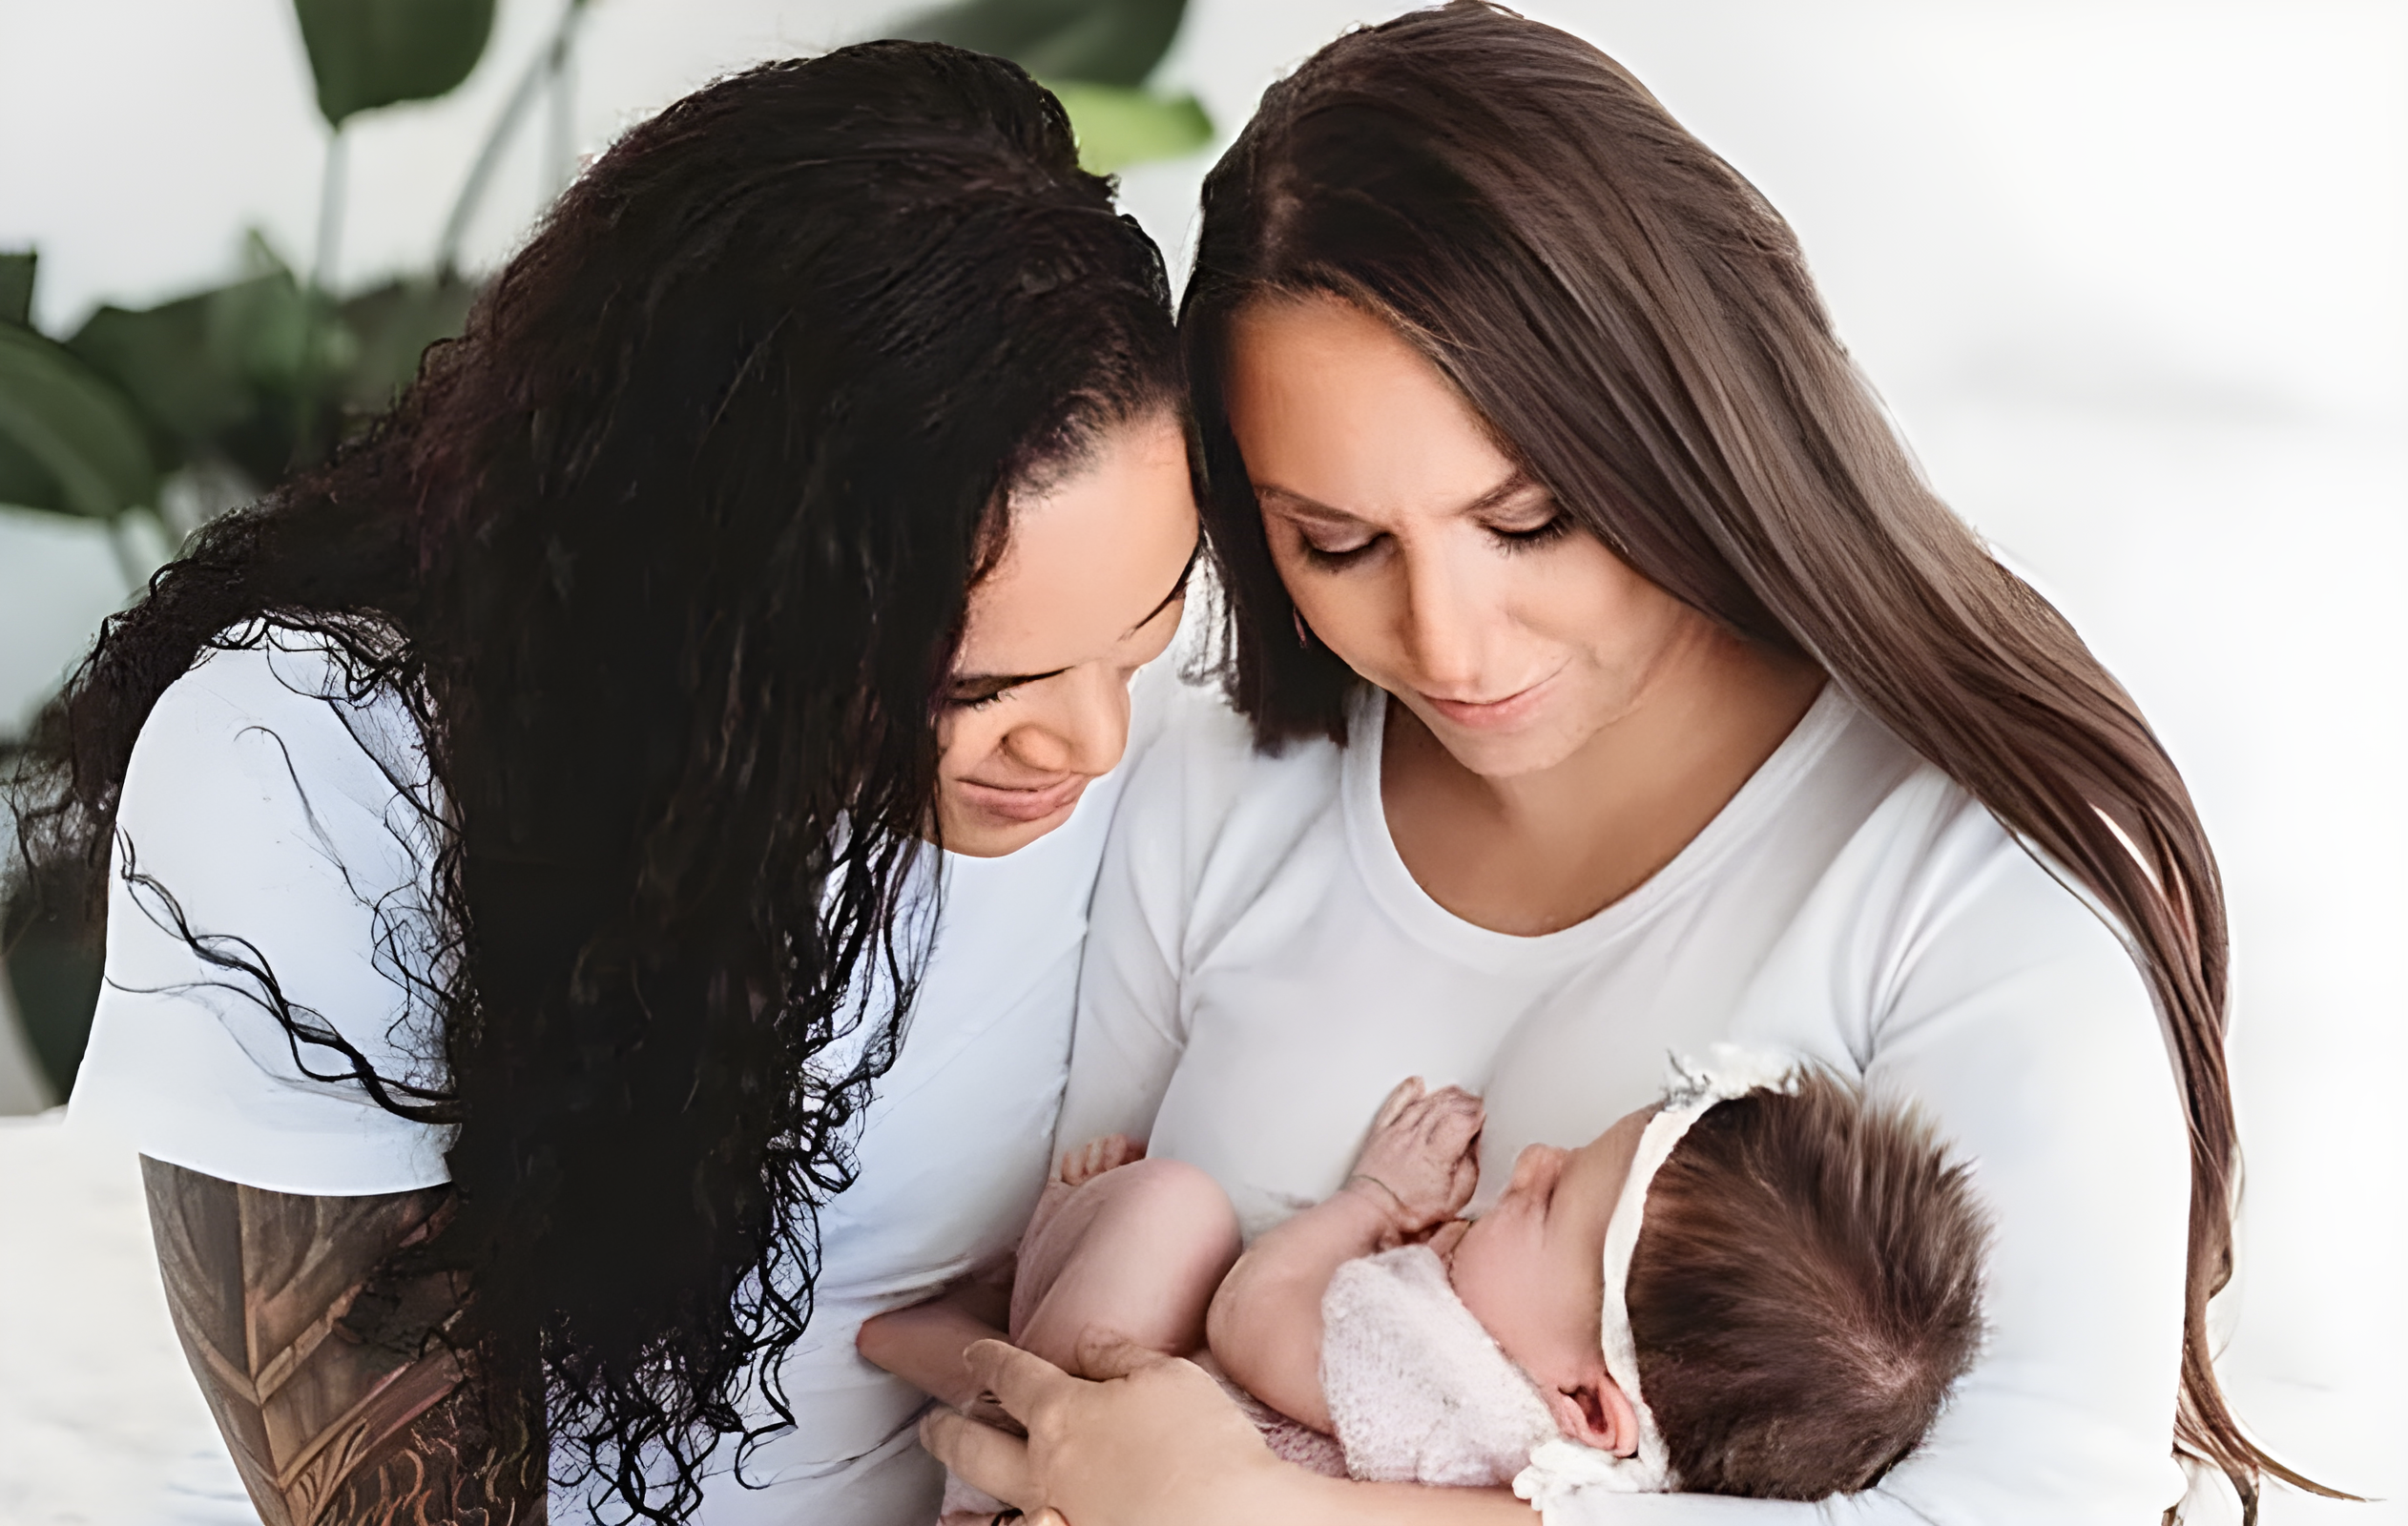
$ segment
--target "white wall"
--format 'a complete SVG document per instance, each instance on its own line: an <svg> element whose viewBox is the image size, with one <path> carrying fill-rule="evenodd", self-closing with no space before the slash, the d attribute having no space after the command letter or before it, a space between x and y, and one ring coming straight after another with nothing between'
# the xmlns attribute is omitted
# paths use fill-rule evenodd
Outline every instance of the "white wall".
<svg viewBox="0 0 2408 1526"><path fill-rule="evenodd" d="M2050 592L2137 694L2189 775L2223 858L2233 908L2237 993L2233 1058L2251 1170L2244 1282L2228 1368L2246 1414L2288 1455L2341 1483L2400 1496L2402 1327L2396 1286L2408 1177L2397 1089L2408 1007L2385 952L2408 919L2408 818L2397 794L2408 713L2398 582L2408 544L2408 9L2339 0L1535 0L1528 10L1598 40L1771 196L1797 226L1843 330L1941 490ZM0 245L42 244L44 322L69 325L96 299L147 300L222 275L240 227L258 221L296 258L307 247L320 150L288 10L275 0L115 0L63 6L0 1ZM581 146L726 68L869 31L894 6L599 0L581 73ZM423 259L477 134L553 10L548 0L506 0L493 57L459 99L362 126L343 271L355 280ZM1338 0L1198 0L1165 77L1198 90L1225 129L1242 120L1262 84L1346 25L1402 8ZM0 526L0 717L56 671L113 596L105 555L41 546ZM1179 262L1203 157L1131 172L1126 197ZM541 154L530 142L476 234L479 258L499 258L535 206ZM2309 1502L2277 1499L2270 1522L2328 1515ZM2408 1519L2394 1504L2333 1518Z"/></svg>

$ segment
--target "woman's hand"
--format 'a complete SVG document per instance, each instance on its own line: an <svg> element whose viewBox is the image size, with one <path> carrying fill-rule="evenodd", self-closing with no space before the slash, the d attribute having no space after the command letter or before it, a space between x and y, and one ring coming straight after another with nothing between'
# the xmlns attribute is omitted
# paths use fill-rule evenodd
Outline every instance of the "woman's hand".
<svg viewBox="0 0 2408 1526"><path fill-rule="evenodd" d="M965 1479L1027 1512L1027 1526L1531 1526L1535 1513L1506 1491L1350 1482L1325 1477L1276 1459L1248 1420L1199 1367L1126 1345L1081 1355L1087 1369L1122 1374L1099 1383L1075 1378L1033 1355L991 1340L973 1348L967 1357L980 1381L1028 1428L1026 1441L947 1412L933 1413L921 1423L923 1445Z"/></svg>
<svg viewBox="0 0 2408 1526"><path fill-rule="evenodd" d="M1235 1520L1274 1521L1293 1516L1328 1481L1282 1464L1214 1381L1194 1364L1123 1345L1083 1356L1088 1370L1121 1374L1100 1383L1073 1377L1042 1359L997 1341L986 1341L966 1353L974 1375L1028 1432L1026 1441L947 1411L932 1412L921 1424L925 1447L965 1480L1034 1516L1048 1508L1076 1526L1216 1526Z"/></svg>
<svg viewBox="0 0 2408 1526"><path fill-rule="evenodd" d="M1345 1189L1370 1198L1390 1212L1397 1243L1412 1240L1453 1218L1470 1198L1478 1183L1476 1144L1485 1119L1482 1100L1452 1085L1429 1093L1418 1076L1401 1083L1385 1099Z"/></svg>

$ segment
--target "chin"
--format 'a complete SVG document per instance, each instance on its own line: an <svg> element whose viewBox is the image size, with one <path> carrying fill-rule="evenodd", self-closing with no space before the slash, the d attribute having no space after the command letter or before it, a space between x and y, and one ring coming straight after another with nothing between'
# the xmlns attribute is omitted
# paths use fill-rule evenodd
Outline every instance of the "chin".
<svg viewBox="0 0 2408 1526"><path fill-rule="evenodd" d="M1582 738L1551 717L1534 717L1530 724L1508 732L1484 732L1448 724L1443 717L1422 716L1424 723L1460 766L1482 778L1503 779L1544 772L1565 762L1580 747Z"/></svg>
<svg viewBox="0 0 2408 1526"><path fill-rule="evenodd" d="M1075 809L1075 801L1052 815L1033 821L1016 821L992 818L982 813L945 812L942 817L944 850L965 857L993 858L1008 856L1043 837L1068 821Z"/></svg>

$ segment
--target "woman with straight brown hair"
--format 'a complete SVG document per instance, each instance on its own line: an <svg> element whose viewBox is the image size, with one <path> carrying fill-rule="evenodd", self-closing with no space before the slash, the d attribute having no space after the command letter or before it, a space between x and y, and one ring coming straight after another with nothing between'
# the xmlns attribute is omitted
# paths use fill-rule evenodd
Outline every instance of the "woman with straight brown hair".
<svg viewBox="0 0 2408 1526"><path fill-rule="evenodd" d="M2237 1152L2225 1053L2227 924L2216 867L2185 785L2136 706L2061 617L1934 496L1834 333L1788 225L1617 64L1567 33L1466 0L1341 37L1277 87L1211 177L1183 322L1228 608L1227 712L1196 713L1133 777L1098 890L1062 1141L1125 1131L1213 1173L1253 1235L1338 1186L1380 1093L1409 1073L1484 1093L1484 1205L1526 1143L1578 1144L1643 1099L1665 1055L1728 1038L1789 1047L1920 1108L1967 1154L1995 1225L1986 1351L1924 1444L1822 1505L1582 1495L1551 1520L2154 1521L2198 1478L2229 1477L2250 1511L2272 1462L2246 1435L2216 1385L2204 1311L2230 1273ZM1082 1380L992 1344L971 1359L1030 1440L941 1414L924 1433L953 1466L1005 1498L1089 1526L1528 1518L1508 1495L1334 1482L1279 1467L1198 1372L1099 1352ZM1713 1454L1674 1451L1679 1484L1713 1493Z"/></svg>

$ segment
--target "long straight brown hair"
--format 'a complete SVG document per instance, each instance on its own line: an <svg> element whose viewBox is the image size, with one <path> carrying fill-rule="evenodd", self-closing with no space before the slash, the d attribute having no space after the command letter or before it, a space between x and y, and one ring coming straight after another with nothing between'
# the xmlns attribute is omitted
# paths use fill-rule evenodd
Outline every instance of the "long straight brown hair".
<svg viewBox="0 0 2408 1526"><path fill-rule="evenodd" d="M1332 294L1383 318L1436 362L1557 503L1645 576L1749 639L1811 657L1851 696L1980 800L2029 848L2094 893L2129 937L2169 1032L2189 1116L2191 1168L2186 1328L2173 1445L2227 1473L2252 1512L2261 1471L2324 1494L2252 1443L2220 1392L2205 1325L2206 1304L2230 1277L2238 1153L2224 1043L2228 985L2226 908L2214 859L2184 782L2136 706L2053 608L2001 564L1924 484L1831 327L1792 230L1751 184L1689 134L1628 72L1580 38L1474 0L1458 1L1340 37L1267 93L1257 114L1206 180L1198 252L1181 320L1203 443L1211 530L1230 597L1225 680L1263 746L1316 733L1342 741L1351 670L1320 646L1300 647L1221 396L1231 320L1249 302L1282 295Z"/></svg>

